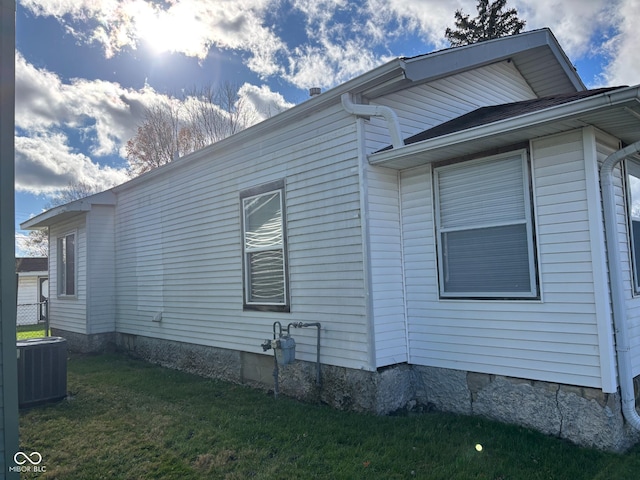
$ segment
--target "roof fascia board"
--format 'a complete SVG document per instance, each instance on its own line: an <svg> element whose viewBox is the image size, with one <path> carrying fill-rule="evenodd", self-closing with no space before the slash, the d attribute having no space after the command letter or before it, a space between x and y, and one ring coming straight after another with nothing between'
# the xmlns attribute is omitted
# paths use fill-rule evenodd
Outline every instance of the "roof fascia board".
<svg viewBox="0 0 640 480"><path fill-rule="evenodd" d="M78 213L90 211L93 205L116 205L117 197L113 191L108 190L96 194L55 207L29 219L20 224L20 228L26 230L42 228L49 225L52 219L61 215L77 212Z"/></svg>
<svg viewBox="0 0 640 480"><path fill-rule="evenodd" d="M419 142L396 149L388 150L368 155L369 163L373 165L382 165L414 155L423 154L433 149L445 148L454 145L547 123L567 119L603 108L619 106L629 103L640 103L640 86L633 86L620 89L557 106L475 127Z"/></svg>
<svg viewBox="0 0 640 480"><path fill-rule="evenodd" d="M556 57L560 60L559 63L565 72L567 77L578 91L586 90L587 88L582 80L573 64L564 51L553 34L550 29L544 29L545 32L549 40L548 45Z"/></svg>
<svg viewBox="0 0 640 480"><path fill-rule="evenodd" d="M566 75L577 91L585 90L585 86L550 30L546 28L520 34L454 48L405 60L406 78L414 82L430 81L474 68L480 67L509 59L518 54L541 47L548 47L558 60Z"/></svg>

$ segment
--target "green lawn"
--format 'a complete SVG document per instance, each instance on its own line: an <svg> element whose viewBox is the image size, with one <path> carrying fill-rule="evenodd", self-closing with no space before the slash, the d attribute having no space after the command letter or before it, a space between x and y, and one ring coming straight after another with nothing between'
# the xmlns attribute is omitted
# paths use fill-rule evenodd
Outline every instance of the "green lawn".
<svg viewBox="0 0 640 480"><path fill-rule="evenodd" d="M40 323L39 324L29 325L25 325L17 326L17 340L23 340L31 338L39 338L45 336L45 329L44 324Z"/></svg>
<svg viewBox="0 0 640 480"><path fill-rule="evenodd" d="M572 479L640 479L640 448L618 455L582 448L524 429L475 418L450 414L430 413L382 417L338 411L323 405L303 404L281 396L276 400L265 392L169 370L116 354L92 356L72 356L68 364L68 398L58 403L20 412L20 447L23 452L40 452L45 473L24 473L21 478L64 479L352 479Z"/></svg>

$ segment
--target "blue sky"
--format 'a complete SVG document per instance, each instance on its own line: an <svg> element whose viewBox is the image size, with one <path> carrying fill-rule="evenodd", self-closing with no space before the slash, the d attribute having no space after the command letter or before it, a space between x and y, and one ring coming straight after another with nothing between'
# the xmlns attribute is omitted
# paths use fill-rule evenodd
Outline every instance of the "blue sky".
<svg viewBox="0 0 640 480"><path fill-rule="evenodd" d="M145 107L181 92L230 81L241 85L240 96L262 113L270 106L282 110L306 100L310 86L328 89L396 57L417 55L448 47L443 31L452 26L456 9L476 16L475 0L18 0L16 19L16 217L18 254L22 234L17 225L43 210L44 206L67 184L83 182L105 189L127 180L124 147L141 121ZM550 27L588 87L639 84L640 80L640 32L635 23L640 16L640 0L509 0L506 6L517 8L520 17L527 22L525 30Z"/></svg>

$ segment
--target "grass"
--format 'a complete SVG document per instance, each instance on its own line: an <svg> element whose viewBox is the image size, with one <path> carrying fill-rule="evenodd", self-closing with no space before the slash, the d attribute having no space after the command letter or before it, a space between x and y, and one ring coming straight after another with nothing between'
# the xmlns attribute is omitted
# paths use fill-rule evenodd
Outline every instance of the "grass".
<svg viewBox="0 0 640 480"><path fill-rule="evenodd" d="M94 356L72 356L68 364L68 398L58 403L20 411L20 449L24 452L40 452L46 473L23 473L21 478L64 479L359 479L482 479L495 480L518 479L636 479L640 470L640 446L621 456L587 449L522 428L495 423L484 419L439 413L383 417L339 411L322 405L304 404L281 396L277 400L261 391L169 370L117 354ZM484 446L480 452L475 449L476 443Z"/></svg>
<svg viewBox="0 0 640 480"><path fill-rule="evenodd" d="M23 325L17 326L17 340L25 340L31 338L39 338L45 336L45 328L43 323L37 323L39 324L27 325Z"/></svg>

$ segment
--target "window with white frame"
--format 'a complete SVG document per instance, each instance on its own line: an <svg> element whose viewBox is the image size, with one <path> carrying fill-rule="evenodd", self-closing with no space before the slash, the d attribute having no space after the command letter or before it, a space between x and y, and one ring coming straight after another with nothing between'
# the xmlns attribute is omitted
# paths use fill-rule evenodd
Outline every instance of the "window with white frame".
<svg viewBox="0 0 640 480"><path fill-rule="evenodd" d="M244 275L244 305L246 309L289 311L287 276L287 253L286 248L284 182L280 181L241 193L242 223L243 227Z"/></svg>
<svg viewBox="0 0 640 480"><path fill-rule="evenodd" d="M76 294L76 276L75 272L76 264L75 234L73 233L57 238L57 257L58 265L57 269L58 275L58 294L62 296L72 296Z"/></svg>
<svg viewBox="0 0 640 480"><path fill-rule="evenodd" d="M629 225L631 253L633 268L634 291L640 294L640 162L636 160L626 160L627 180L627 187L629 207L628 206L629 218Z"/></svg>
<svg viewBox="0 0 640 480"><path fill-rule="evenodd" d="M437 240L438 250L440 294L442 298L500 298L513 299L538 297L537 289L530 191L526 150L508 154L434 168Z"/></svg>

